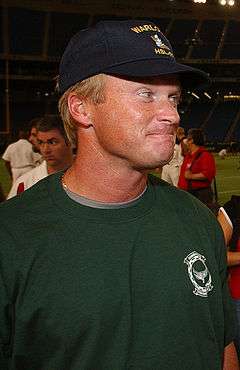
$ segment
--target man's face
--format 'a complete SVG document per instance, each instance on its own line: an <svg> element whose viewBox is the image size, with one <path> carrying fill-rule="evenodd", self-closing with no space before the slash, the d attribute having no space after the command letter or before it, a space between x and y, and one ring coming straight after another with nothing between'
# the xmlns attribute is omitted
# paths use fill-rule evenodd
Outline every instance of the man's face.
<svg viewBox="0 0 240 370"><path fill-rule="evenodd" d="M179 116L177 110L177 106L180 99L180 86L176 77L168 76L153 78L133 80L127 80L111 76L106 76L105 97L104 103L92 106L91 115L92 124L98 145L98 151L109 160L118 163L122 163L136 169L151 169L167 163L171 158L173 153L176 135L176 130L179 123Z"/></svg>
<svg viewBox="0 0 240 370"><path fill-rule="evenodd" d="M61 166L61 163L64 163L64 161L69 154L70 147L67 145L64 138L58 129L55 129L44 132L42 131L38 131L37 136L38 143L40 151L43 157L46 161L48 165L53 167L57 166Z"/></svg>

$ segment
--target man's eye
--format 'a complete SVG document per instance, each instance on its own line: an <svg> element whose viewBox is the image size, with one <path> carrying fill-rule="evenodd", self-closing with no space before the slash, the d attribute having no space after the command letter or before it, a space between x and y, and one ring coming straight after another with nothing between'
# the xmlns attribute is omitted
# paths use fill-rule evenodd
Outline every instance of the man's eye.
<svg viewBox="0 0 240 370"><path fill-rule="evenodd" d="M180 97L177 95L172 95L174 96L170 96L169 100L170 98L170 100L174 106L178 106L178 105L180 101Z"/></svg>
<svg viewBox="0 0 240 370"><path fill-rule="evenodd" d="M146 98L151 98L153 94L152 93L151 91L141 91L140 90L139 95Z"/></svg>
<svg viewBox="0 0 240 370"><path fill-rule="evenodd" d="M47 142L51 145L56 145L57 143L57 141L55 140L50 140Z"/></svg>

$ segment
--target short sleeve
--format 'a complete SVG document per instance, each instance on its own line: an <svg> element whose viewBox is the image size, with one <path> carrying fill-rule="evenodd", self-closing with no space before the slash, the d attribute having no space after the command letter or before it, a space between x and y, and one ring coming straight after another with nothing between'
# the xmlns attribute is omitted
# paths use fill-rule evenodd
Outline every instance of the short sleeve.
<svg viewBox="0 0 240 370"><path fill-rule="evenodd" d="M2 156L2 159L6 161L9 161L10 163L11 159L10 150L10 146L8 146Z"/></svg>

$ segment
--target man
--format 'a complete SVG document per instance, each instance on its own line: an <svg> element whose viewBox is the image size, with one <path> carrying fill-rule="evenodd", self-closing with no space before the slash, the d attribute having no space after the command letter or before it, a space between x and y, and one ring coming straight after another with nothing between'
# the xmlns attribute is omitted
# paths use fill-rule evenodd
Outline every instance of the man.
<svg viewBox="0 0 240 370"><path fill-rule="evenodd" d="M183 161L182 148L182 141L181 140L184 136L183 137L184 130L182 127L178 127L176 134L177 139L178 143L175 144L174 149L173 157L169 163L165 165L162 169L161 178L166 181L175 186L177 186L179 177L180 169L181 165Z"/></svg>
<svg viewBox="0 0 240 370"><path fill-rule="evenodd" d="M227 149L224 148L220 150L218 154L218 155L221 159L225 159L227 155Z"/></svg>
<svg viewBox="0 0 240 370"><path fill-rule="evenodd" d="M183 127L178 127L177 132L177 137L179 144L181 148L181 153L182 157L186 157L185 156L188 152L187 143L187 139L185 133L185 131Z"/></svg>
<svg viewBox="0 0 240 370"><path fill-rule="evenodd" d="M181 189L186 190L192 194L200 200L210 208L213 209L214 204L213 201L213 193L211 185L214 178L216 174L216 169L214 157L204 147L204 137L203 133L201 129L193 128L188 131L187 144L189 152L184 158L183 163L181 167L178 185Z"/></svg>
<svg viewBox="0 0 240 370"><path fill-rule="evenodd" d="M172 156L179 119L177 108L181 91L179 80L185 88L207 80L205 73L176 63L170 44L156 25L147 21L101 21L93 28L82 31L73 37L63 55L60 66L59 87L61 96L59 107L70 138L78 143L75 162L65 173L49 176L30 190L0 206L0 216L4 214L0 235L2 244L0 251L2 270L0 335L3 361L21 369L112 370L136 370L217 369L238 370L233 340L232 308L229 299L226 281L226 258L220 226L210 212L189 194L147 175L150 170L167 163Z"/></svg>
<svg viewBox="0 0 240 370"><path fill-rule="evenodd" d="M66 136L61 118L54 115L47 115L38 120L36 127L37 135L37 140L40 152L44 160L39 166L18 178L12 187L8 195L8 199L20 193L34 185L37 182L50 174L66 169L71 165L73 159L71 146Z"/></svg>
<svg viewBox="0 0 240 370"><path fill-rule="evenodd" d="M38 153L34 153L31 144L28 140L29 134L28 128L24 127L19 130L19 140L9 145L5 151L2 157L4 159L6 167L12 179L13 184L19 176L29 171L38 165L39 155Z"/></svg>

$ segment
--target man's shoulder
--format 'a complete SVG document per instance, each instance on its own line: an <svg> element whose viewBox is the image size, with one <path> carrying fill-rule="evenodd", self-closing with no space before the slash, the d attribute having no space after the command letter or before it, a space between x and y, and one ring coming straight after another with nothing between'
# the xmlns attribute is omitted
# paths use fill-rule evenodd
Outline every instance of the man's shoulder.
<svg viewBox="0 0 240 370"><path fill-rule="evenodd" d="M208 149L204 147L200 147L197 152L199 156L205 157L203 156L212 157L213 157L213 155Z"/></svg>
<svg viewBox="0 0 240 370"><path fill-rule="evenodd" d="M61 213L54 198L54 192L56 187L56 183L55 179L49 180L50 177L55 177L56 173L40 181L36 184L22 193L0 204L0 220L1 218L0 230L2 245L9 247L9 242L13 248L19 248L20 244L24 249L29 247L34 248L34 244L33 241L39 233L44 234L49 225L54 225L56 219Z"/></svg>
<svg viewBox="0 0 240 370"><path fill-rule="evenodd" d="M4 157L10 153L12 149L13 147L14 149L14 144L16 143L12 143L8 145L5 150L2 156L3 160L4 158Z"/></svg>
<svg viewBox="0 0 240 370"><path fill-rule="evenodd" d="M7 220L9 217L13 220L19 220L19 217L25 217L29 212L34 215L34 212L39 212L40 209L44 210L44 206L49 206L50 197L49 182L48 176L38 182L33 186L22 193L0 204L0 216L3 220ZM52 177L56 175L51 175Z"/></svg>
<svg viewBox="0 0 240 370"><path fill-rule="evenodd" d="M189 219L191 217L208 220L212 219L214 223L216 218L210 209L195 197L189 193L172 185L161 179L155 176L149 175L149 181L155 190L157 203L161 205L164 198L164 202L169 204L169 206L176 211L181 215Z"/></svg>
<svg viewBox="0 0 240 370"><path fill-rule="evenodd" d="M27 140L23 139L20 139L10 144L9 147L14 149L24 145Z"/></svg>
<svg viewBox="0 0 240 370"><path fill-rule="evenodd" d="M32 152L32 144L26 139L21 139L16 142L16 147L19 149L31 150Z"/></svg>
<svg viewBox="0 0 240 370"><path fill-rule="evenodd" d="M46 163L44 160L41 164L29 171L24 174L17 179L18 184L19 183L23 182L26 183L29 181L31 181L37 178L39 182L39 179L47 176L47 172Z"/></svg>
<svg viewBox="0 0 240 370"><path fill-rule="evenodd" d="M207 150L203 150L205 151L202 151L202 155L200 157L200 161L201 161L206 164L210 166L215 166L215 159L213 154Z"/></svg>
<svg viewBox="0 0 240 370"><path fill-rule="evenodd" d="M181 197L188 197L189 194L184 191L183 191L175 186L172 185L164 180L163 180L157 176L151 174L148 176L149 182L154 188L155 188L157 192L164 192L170 196L176 197L180 196Z"/></svg>
<svg viewBox="0 0 240 370"><path fill-rule="evenodd" d="M22 138L20 139L15 143L19 145L22 144L20 145L24 144L29 146L30 145L31 147L32 144L26 139Z"/></svg>
<svg viewBox="0 0 240 370"><path fill-rule="evenodd" d="M154 189L155 189L157 198L159 197L159 199L160 203L163 196L165 200L169 200L175 204L180 202L187 202L187 203L191 202L191 195L189 198L189 193L186 192L176 187L161 179L156 176L153 175L149 175L149 182Z"/></svg>
<svg viewBox="0 0 240 370"><path fill-rule="evenodd" d="M22 186L23 191L31 187L41 180L42 179L48 176L46 164L45 160L38 166L27 172L19 177L14 183L8 195L8 199L9 199L16 196L19 192L19 187Z"/></svg>

